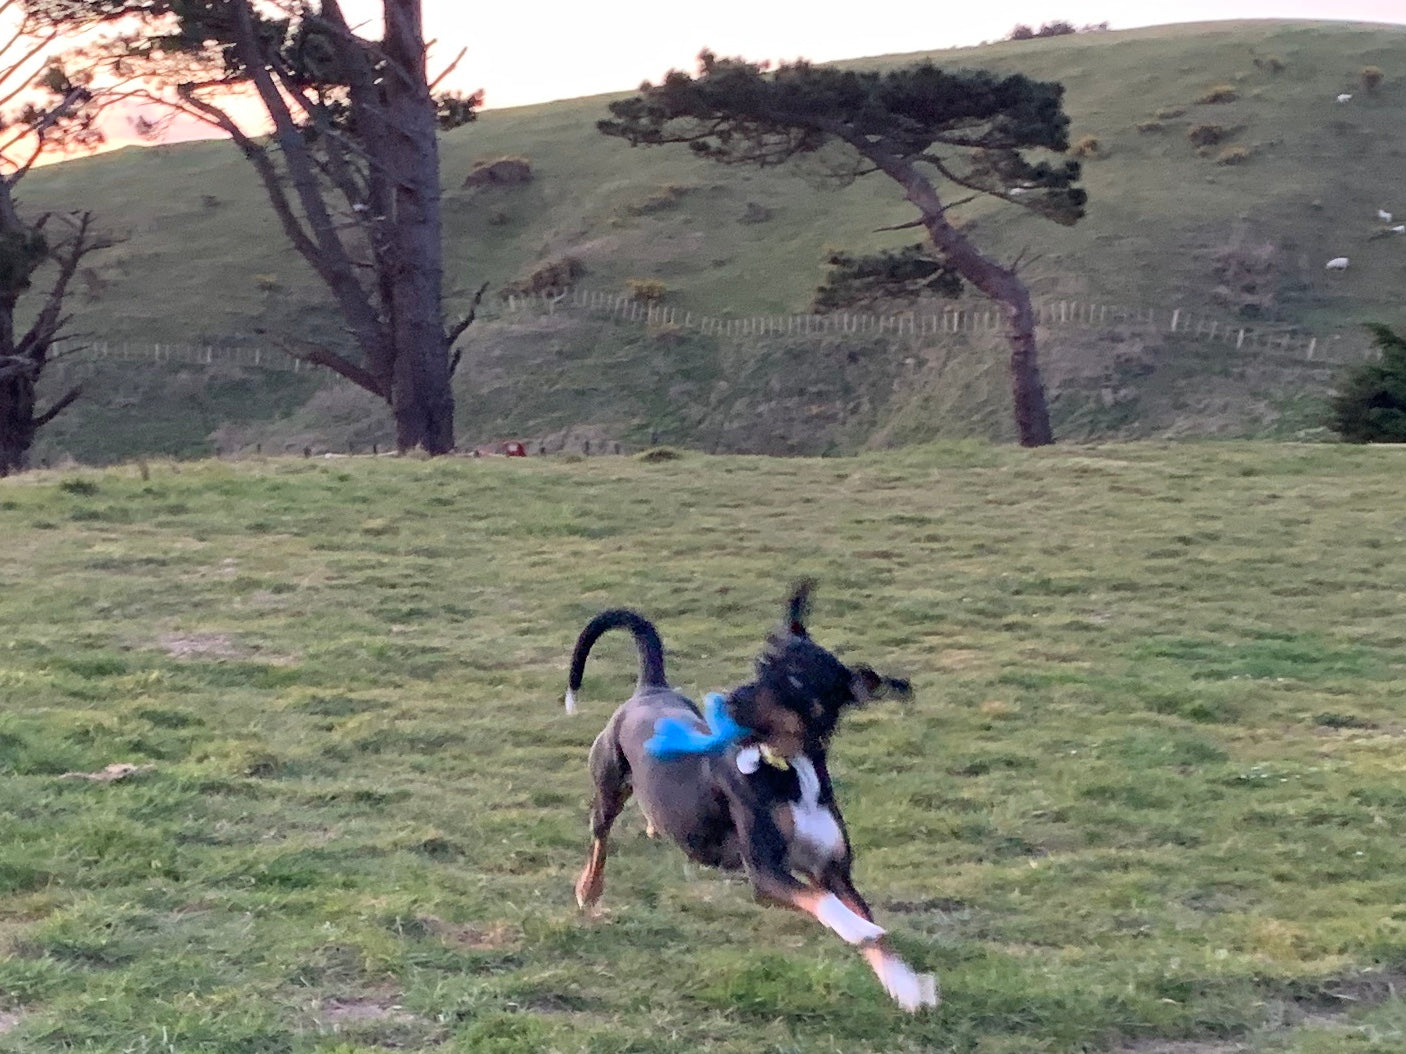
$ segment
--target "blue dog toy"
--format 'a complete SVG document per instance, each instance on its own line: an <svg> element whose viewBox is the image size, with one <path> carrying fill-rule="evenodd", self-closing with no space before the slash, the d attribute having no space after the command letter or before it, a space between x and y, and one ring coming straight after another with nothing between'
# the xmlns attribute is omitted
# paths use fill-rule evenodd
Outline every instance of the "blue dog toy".
<svg viewBox="0 0 1406 1054"><path fill-rule="evenodd" d="M673 717L662 717L656 723L654 735L645 743L645 751L658 760L672 760L692 755L721 754L730 746L746 736L749 730L735 721L725 708L723 695L715 692L704 696L704 718L709 730L706 735L688 723Z"/></svg>

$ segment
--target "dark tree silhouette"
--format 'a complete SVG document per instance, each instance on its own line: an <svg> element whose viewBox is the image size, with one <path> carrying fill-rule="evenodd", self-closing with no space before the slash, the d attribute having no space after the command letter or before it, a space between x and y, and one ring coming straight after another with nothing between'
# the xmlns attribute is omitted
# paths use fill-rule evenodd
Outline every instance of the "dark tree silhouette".
<svg viewBox="0 0 1406 1054"><path fill-rule="evenodd" d="M254 169L285 235L332 295L360 358L321 344L288 349L338 373L386 401L394 414L398 447L441 454L454 448L453 346L473 319L474 297L465 316L446 326L442 295L441 211L437 131L470 122L482 97L437 93L429 72L420 0L381 0L379 37L366 36L349 21L337 0L33 0L56 26L110 26L120 33L84 51L84 62L145 79L153 99L220 129L234 141ZM257 98L273 131L237 120L231 99Z"/></svg>
<svg viewBox="0 0 1406 1054"><path fill-rule="evenodd" d="M1330 427L1347 441L1358 443L1406 443L1406 337L1381 324L1372 324L1367 327L1381 353L1380 361L1365 363L1346 372L1339 382L1337 391L1331 401Z"/></svg>
<svg viewBox="0 0 1406 1054"><path fill-rule="evenodd" d="M110 236L97 232L90 212L27 214L16 205L17 186L44 155L89 149L102 141L94 121L106 98L91 88L85 78L70 79L61 68L44 63L47 50L63 44L63 32L34 19L24 2L0 0L0 18L8 27L0 47L0 175L0 477L26 469L36 434L81 395L76 385L43 407L37 388L65 326L64 301L80 262L90 253L112 244ZM34 289L41 276L49 279L46 290ZM29 315L28 327L21 327L20 315Z"/></svg>
<svg viewBox="0 0 1406 1054"><path fill-rule="evenodd" d="M610 104L611 118L598 123L600 131L638 145L685 143L699 156L725 163L777 165L840 143L852 156L851 177L879 171L894 180L917 211L937 260L937 269L956 275L1002 306L1007 320L1016 430L1021 444L1034 447L1054 442L1038 364L1034 317L1029 294L1014 265L1005 266L986 256L951 219L938 186L946 183L1012 202L1065 225L1082 217L1086 193L1076 185L1080 168L1074 161L1028 161L1022 150L1066 150L1068 119L1062 111L1063 86L1015 75L1003 77L984 71L943 71L929 62L886 73L849 71L797 61L774 69L740 59L721 59L705 50L696 76L672 70L659 85L643 84L638 95Z"/></svg>

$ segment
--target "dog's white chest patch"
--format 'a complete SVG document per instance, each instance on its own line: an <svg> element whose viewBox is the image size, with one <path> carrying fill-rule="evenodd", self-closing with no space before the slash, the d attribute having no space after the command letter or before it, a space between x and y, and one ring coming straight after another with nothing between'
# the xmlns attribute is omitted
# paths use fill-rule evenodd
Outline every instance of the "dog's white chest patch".
<svg viewBox="0 0 1406 1054"><path fill-rule="evenodd" d="M844 854L844 836L832 811L819 803L820 781L809 758L799 757L791 761L800 783L800 800L790 804L794 826L794 838L823 861L836 860Z"/></svg>

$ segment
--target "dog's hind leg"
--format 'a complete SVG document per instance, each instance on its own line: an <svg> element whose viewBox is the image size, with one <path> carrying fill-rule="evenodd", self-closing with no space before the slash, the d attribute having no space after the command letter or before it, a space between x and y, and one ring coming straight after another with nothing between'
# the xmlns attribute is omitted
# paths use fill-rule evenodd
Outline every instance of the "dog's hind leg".
<svg viewBox="0 0 1406 1054"><path fill-rule="evenodd" d="M577 904L584 909L593 906L602 894L604 886L604 869L608 853L608 839L612 826L631 795L630 776L610 727L596 739L590 754L589 765L595 788L590 814L591 845L587 861L575 886Z"/></svg>

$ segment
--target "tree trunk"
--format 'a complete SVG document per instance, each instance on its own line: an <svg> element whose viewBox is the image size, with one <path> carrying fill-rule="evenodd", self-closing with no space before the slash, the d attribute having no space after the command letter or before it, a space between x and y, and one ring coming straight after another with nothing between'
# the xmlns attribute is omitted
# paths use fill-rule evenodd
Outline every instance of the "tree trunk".
<svg viewBox="0 0 1406 1054"><path fill-rule="evenodd" d="M34 417L35 397L33 380L26 371L8 376L0 381L0 478L25 471L29 464L29 454L35 434L35 421Z"/></svg>
<svg viewBox="0 0 1406 1054"><path fill-rule="evenodd" d="M1054 443L1045 391L1038 365L1035 319L1028 289L1013 270L1005 268L984 256L964 234L946 220L944 207L931 183L906 160L876 159L885 172L904 186L907 198L920 210L924 227L945 261L981 292L1004 307L1010 348L1009 370L1013 401L1013 415L1019 443L1028 448Z"/></svg>
<svg viewBox="0 0 1406 1054"><path fill-rule="evenodd" d="M420 0L385 0L385 33L383 43L390 67L385 73L387 144L386 166L393 212L390 287L390 325L395 354L392 399L399 447L404 450L419 446L434 456L454 449L454 400L450 383L449 354L441 300L442 280L441 210L436 109L428 84Z"/></svg>

